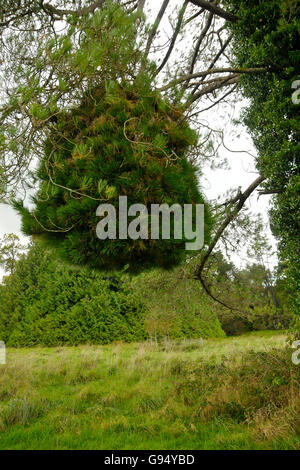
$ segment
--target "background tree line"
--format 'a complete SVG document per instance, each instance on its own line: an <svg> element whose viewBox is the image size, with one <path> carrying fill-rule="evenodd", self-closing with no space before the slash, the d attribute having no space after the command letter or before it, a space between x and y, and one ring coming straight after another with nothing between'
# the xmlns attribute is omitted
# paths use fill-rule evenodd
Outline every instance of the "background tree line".
<svg viewBox="0 0 300 470"><path fill-rule="evenodd" d="M28 346L40 344L51 346L63 344L105 344L116 341L132 342L148 339L156 342L164 339L221 337L255 330L288 328L291 320L291 313L288 307L286 284L279 278L274 278L265 266L254 263L241 270L225 260L219 251L211 260L211 280L222 294L227 292L226 301L236 307L240 313L220 307L206 295L199 282L191 278L199 259L190 259L188 263L168 272L155 268L138 276L112 271L104 274L87 268L72 267L54 259L52 255L38 244L33 244L15 260L16 246L5 244L11 237L5 237L2 246L6 254L3 264L10 267L9 259L16 263L0 285L0 336L9 346Z"/></svg>

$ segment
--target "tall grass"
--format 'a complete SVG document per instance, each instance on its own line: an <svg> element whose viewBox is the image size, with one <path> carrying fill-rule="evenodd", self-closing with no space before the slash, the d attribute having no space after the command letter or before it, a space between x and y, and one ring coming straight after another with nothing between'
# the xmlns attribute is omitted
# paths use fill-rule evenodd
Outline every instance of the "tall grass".
<svg viewBox="0 0 300 470"><path fill-rule="evenodd" d="M299 398L300 368L292 364L290 351L286 350L286 339L283 333L265 332L238 337L214 340L153 343L117 344L106 346L90 346L51 348L8 349L6 366L0 367L0 449L6 449L294 449L299 448Z"/></svg>

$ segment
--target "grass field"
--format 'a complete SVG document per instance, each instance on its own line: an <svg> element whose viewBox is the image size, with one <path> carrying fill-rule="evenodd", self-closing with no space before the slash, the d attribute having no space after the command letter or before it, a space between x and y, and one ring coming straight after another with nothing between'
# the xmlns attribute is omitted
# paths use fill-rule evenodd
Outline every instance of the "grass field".
<svg viewBox="0 0 300 470"><path fill-rule="evenodd" d="M299 449L299 399L300 367L292 364L290 351L286 350L286 338L284 332L262 332L243 336L215 340L174 342L157 345L150 343L50 348L12 349L7 350L7 365L0 365L0 449L169 449Z"/></svg>

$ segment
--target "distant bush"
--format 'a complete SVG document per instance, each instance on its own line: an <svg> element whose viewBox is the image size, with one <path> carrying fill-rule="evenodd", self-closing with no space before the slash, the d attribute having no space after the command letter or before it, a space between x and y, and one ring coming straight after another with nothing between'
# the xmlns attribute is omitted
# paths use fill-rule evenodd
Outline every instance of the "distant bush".
<svg viewBox="0 0 300 470"><path fill-rule="evenodd" d="M223 329L227 335L240 335L244 333L252 331L271 330L277 330L288 329L291 323L292 318L290 313L286 312L280 312L271 306L265 305L264 308L255 308L252 312L238 313L234 311L226 310L220 310L218 317Z"/></svg>

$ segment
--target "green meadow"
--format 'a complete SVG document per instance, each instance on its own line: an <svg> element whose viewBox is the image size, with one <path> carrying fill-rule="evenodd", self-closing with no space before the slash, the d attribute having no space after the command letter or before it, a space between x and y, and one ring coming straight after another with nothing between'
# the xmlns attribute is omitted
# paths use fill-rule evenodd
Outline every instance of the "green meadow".
<svg viewBox="0 0 300 470"><path fill-rule="evenodd" d="M56 347L52 348L38 347L7 350L7 364L0 367L0 449L150 449L188 449L300 449L299 391L300 368L292 363L285 332L264 331L246 334L241 336L217 339L132 343L117 343L101 346Z"/></svg>

